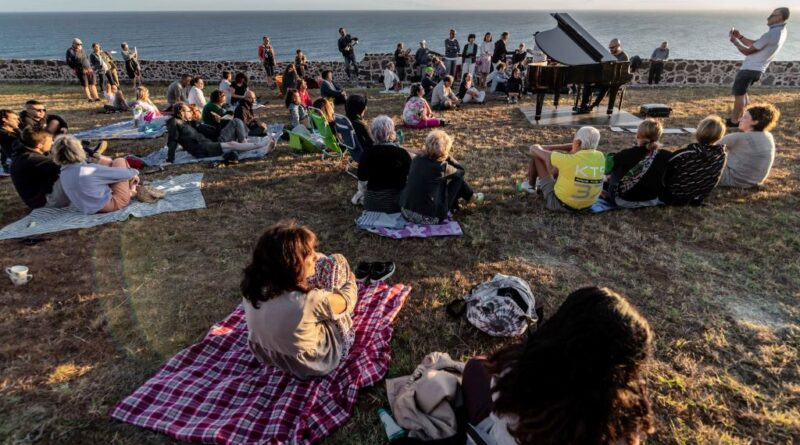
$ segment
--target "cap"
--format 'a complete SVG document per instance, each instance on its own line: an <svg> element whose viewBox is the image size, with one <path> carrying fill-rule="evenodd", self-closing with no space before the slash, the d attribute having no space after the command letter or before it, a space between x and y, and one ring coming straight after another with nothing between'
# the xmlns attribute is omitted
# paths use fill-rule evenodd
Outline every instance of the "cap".
<svg viewBox="0 0 800 445"><path fill-rule="evenodd" d="M429 66L424 69L425 74L426 73L432 73L434 72L434 68Z"/></svg>
<svg viewBox="0 0 800 445"><path fill-rule="evenodd" d="M82 45L82 41L78 38L74 38L72 43L75 44Z"/></svg>

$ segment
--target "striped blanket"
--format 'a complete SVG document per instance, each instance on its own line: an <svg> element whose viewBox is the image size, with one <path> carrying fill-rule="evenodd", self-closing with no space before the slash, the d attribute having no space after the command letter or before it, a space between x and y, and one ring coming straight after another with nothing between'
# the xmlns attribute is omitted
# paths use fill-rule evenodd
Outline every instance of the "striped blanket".
<svg viewBox="0 0 800 445"><path fill-rule="evenodd" d="M387 371L390 359L390 342L393 332L392 323L412 289L400 284L389 287L382 281L360 288L354 318L355 341L343 362L328 376L301 381L275 367L261 365L248 348L246 319L241 304L223 321L212 327L204 339L180 352L168 361L155 376L118 404L110 414L113 418L164 434L181 441L223 444L311 444L320 442L350 418L360 389L377 383Z"/></svg>
<svg viewBox="0 0 800 445"><path fill-rule="evenodd" d="M41 208L33 210L29 215L20 220L0 229L0 240L27 237L43 234L73 229L87 228L113 222L127 220L130 216L139 217L145 217L167 212L175 212L196 209L205 208L205 203L201 190L201 183L203 174L186 174L161 180L153 181L148 184L167 192L166 196L161 200L148 204L133 200L128 207L114 212L85 215L74 207L60 208Z"/></svg>

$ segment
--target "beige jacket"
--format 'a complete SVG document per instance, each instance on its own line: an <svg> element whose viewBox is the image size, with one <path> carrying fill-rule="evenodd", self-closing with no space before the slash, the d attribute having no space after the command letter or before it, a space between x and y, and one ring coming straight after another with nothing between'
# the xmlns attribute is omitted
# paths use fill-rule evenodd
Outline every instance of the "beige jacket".
<svg viewBox="0 0 800 445"><path fill-rule="evenodd" d="M409 437L424 440L433 440L451 437L457 432L457 423L454 407L461 405L461 375L466 363L454 361L447 353L433 352L425 357L412 375L387 380L386 384L388 397L392 412L398 424L409 431Z"/></svg>

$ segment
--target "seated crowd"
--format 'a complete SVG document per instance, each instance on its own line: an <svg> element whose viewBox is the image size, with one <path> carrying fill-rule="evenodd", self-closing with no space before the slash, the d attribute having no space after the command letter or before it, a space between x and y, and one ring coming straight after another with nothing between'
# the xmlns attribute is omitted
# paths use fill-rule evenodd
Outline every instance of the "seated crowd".
<svg viewBox="0 0 800 445"><path fill-rule="evenodd" d="M652 356L653 333L646 319L621 295L607 288L588 287L571 292L553 315L521 341L503 348L489 357L474 357L465 366L461 386L469 424L498 445L525 443L600 443L614 445L637 445L653 432L653 417L642 372ZM726 125L717 115L700 120L694 136L697 141L673 152L662 148L663 124L650 118L639 124L632 147L606 154L600 151L601 131L591 126L579 128L568 143L530 146L526 181L519 183L518 190L542 195L546 210L587 211L601 199L612 206L624 208L702 204L717 185L747 188L761 185L768 176L775 157L773 130L781 113L772 105L749 106L739 122L740 132L726 135ZM259 239L239 285L248 329L248 347L260 363L272 365L303 380L331 373L346 356L354 337L352 327L358 296L357 279L342 255L325 256L317 252L317 236L309 229L290 222L271 226ZM441 129L429 131L419 152L402 147L393 118L382 114L367 122L367 96L347 93L334 82L331 70L323 71L319 98L311 102L302 54L298 53L299 74L292 63L283 74L281 87L290 127L315 127L337 134L336 105L342 105L362 152L357 166L358 191L354 199L368 212L399 213L412 224L442 224L465 203L481 203L484 197L468 184L465 167L452 156L454 139ZM136 170L125 159L102 156L105 144L90 149L70 133L66 120L48 113L43 103L28 101L23 112L0 109L0 150L4 170L9 162L12 183L29 208L71 204L87 215L122 210L145 189ZM206 99L203 78L184 75L166 90L168 109L161 111L153 104L146 86L136 87L136 100L129 104L113 83L108 89L108 110L131 110L137 128L167 126L167 162L174 162L178 145L194 157L236 157L236 153L275 147L266 123L255 116L256 93L248 87L247 74L225 72L219 85ZM453 110L466 103L484 103L487 95L473 84L473 73L465 71L457 95L453 90L454 79L443 61L434 56L420 83L412 84L402 112L402 124L411 129L428 129L447 125L433 111ZM491 92L502 91L512 103L523 93L521 71L515 66L507 77L503 61L489 76ZM391 63L384 74L385 89L400 91L402 84ZM342 273L330 282L320 282L320 261ZM479 49L470 36L470 52L474 60ZM526 55L524 45L516 53Z"/></svg>

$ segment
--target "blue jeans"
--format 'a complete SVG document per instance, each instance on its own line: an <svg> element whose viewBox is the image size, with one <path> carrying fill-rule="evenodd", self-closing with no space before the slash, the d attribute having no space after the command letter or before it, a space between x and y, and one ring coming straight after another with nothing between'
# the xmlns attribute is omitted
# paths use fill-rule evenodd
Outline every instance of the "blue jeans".
<svg viewBox="0 0 800 445"><path fill-rule="evenodd" d="M353 53L348 55L344 55L344 65L347 76L350 77L350 65L352 65L354 72L355 76L358 77L358 66Z"/></svg>

